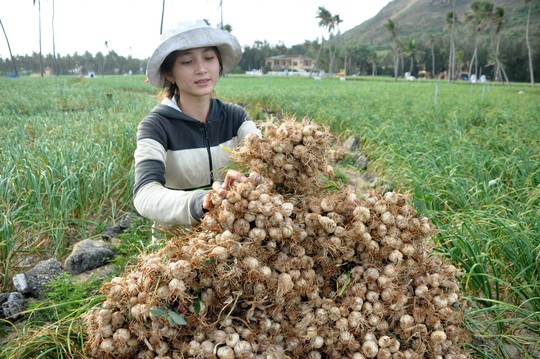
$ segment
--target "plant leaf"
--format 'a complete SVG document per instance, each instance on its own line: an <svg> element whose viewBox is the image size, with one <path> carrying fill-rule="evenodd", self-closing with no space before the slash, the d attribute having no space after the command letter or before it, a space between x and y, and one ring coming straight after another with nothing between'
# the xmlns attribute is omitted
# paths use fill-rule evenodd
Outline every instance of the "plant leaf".
<svg viewBox="0 0 540 359"><path fill-rule="evenodd" d="M153 316L158 317L162 317L166 315L167 313L164 309L157 307L151 307L150 306L149 311Z"/></svg>
<svg viewBox="0 0 540 359"><path fill-rule="evenodd" d="M172 325L171 320L174 324L179 325L186 325L187 323L183 316L180 314L172 310L171 309L168 313L168 320Z"/></svg>
<svg viewBox="0 0 540 359"><path fill-rule="evenodd" d="M341 296L344 292L350 282L351 273L349 272L345 274L343 274L347 276L346 277L344 282L338 294L338 296Z"/></svg>
<svg viewBox="0 0 540 359"><path fill-rule="evenodd" d="M195 298L193 304L194 310L196 314L200 314L201 306L200 299L201 301L201 293L199 290L195 290L197 291L194 291Z"/></svg>
<svg viewBox="0 0 540 359"><path fill-rule="evenodd" d="M196 298L194 302L194 309L196 313L196 314L200 314L201 306L200 302L200 298Z"/></svg>

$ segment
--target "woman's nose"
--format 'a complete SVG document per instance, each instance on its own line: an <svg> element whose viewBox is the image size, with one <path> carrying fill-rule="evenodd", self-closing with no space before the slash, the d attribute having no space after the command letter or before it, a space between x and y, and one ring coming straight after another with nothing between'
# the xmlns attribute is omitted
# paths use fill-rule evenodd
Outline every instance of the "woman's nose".
<svg viewBox="0 0 540 359"><path fill-rule="evenodd" d="M196 66L196 72L199 73L205 73L207 71L203 61L197 61Z"/></svg>

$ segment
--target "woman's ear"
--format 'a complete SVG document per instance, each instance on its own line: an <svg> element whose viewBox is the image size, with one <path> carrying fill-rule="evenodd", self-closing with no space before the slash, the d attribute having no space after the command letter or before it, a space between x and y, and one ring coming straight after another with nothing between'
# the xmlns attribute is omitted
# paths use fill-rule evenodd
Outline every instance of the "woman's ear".
<svg viewBox="0 0 540 359"><path fill-rule="evenodd" d="M164 79L168 82L172 84L175 84L175 80L173 76L170 74L165 74L164 77Z"/></svg>

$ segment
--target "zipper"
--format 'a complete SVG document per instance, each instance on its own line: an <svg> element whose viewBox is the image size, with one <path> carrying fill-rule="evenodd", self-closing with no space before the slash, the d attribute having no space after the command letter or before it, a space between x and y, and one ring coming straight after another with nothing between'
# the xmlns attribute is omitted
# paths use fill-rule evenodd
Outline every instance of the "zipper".
<svg viewBox="0 0 540 359"><path fill-rule="evenodd" d="M203 125L204 132L206 143L206 147L209 161L210 179L210 187L214 183L213 166L211 153L211 149L209 135L208 124L206 121Z"/></svg>

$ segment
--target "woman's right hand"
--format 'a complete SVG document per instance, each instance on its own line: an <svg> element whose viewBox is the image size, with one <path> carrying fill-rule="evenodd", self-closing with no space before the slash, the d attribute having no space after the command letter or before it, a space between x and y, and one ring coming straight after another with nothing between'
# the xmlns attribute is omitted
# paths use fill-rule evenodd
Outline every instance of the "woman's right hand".
<svg viewBox="0 0 540 359"><path fill-rule="evenodd" d="M212 191L208 192L205 196L203 200L203 209L209 210L213 208L212 195L216 193L223 198L226 198L227 192L231 187L233 183L238 182L244 182L248 180L246 176L240 172L233 170L229 170L226 174L225 178L223 182L215 181L212 186Z"/></svg>

